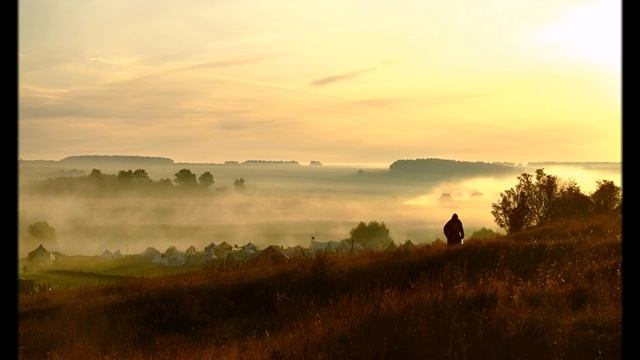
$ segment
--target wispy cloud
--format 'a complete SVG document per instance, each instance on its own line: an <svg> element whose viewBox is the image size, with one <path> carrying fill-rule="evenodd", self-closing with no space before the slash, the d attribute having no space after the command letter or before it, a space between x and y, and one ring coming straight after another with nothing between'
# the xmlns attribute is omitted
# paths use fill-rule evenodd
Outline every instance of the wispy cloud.
<svg viewBox="0 0 640 360"><path fill-rule="evenodd" d="M241 131L265 126L272 127L279 124L274 120L257 120L233 118L217 120L214 126L217 130L232 131Z"/></svg>
<svg viewBox="0 0 640 360"><path fill-rule="evenodd" d="M206 62L196 64L179 69L180 70L207 69L214 69L227 67L238 66L248 64L256 63L268 60L277 56L272 55L270 56L262 56L252 57L240 59L226 60Z"/></svg>
<svg viewBox="0 0 640 360"><path fill-rule="evenodd" d="M25 84L20 86L19 90L21 97L27 96L42 99L52 100L56 100L61 98L70 91L67 89L51 88L29 85Z"/></svg>
<svg viewBox="0 0 640 360"><path fill-rule="evenodd" d="M442 104L459 102L473 99L491 96L500 94L496 92L479 92L477 93L458 93L444 94L435 96L431 96L420 99L416 101L416 105L422 107L429 107Z"/></svg>
<svg viewBox="0 0 640 360"><path fill-rule="evenodd" d="M407 106L424 108L436 106L442 104L455 103L499 94L495 92L479 92L477 93L453 93L436 95L421 97L383 97L358 100L350 102L350 104L360 106L376 108L389 108L399 106L407 107Z"/></svg>
<svg viewBox="0 0 640 360"><path fill-rule="evenodd" d="M338 82L353 79L362 75L373 71L378 68L366 68L368 69L363 69L349 72L340 74L332 75L320 78L309 82L309 85L316 87L324 86Z"/></svg>
<svg viewBox="0 0 640 360"><path fill-rule="evenodd" d="M205 62L199 62L190 64L171 67L164 67L144 73L140 75L104 84L106 86L121 86L129 84L136 84L154 80L177 73L201 70L212 70L255 63L271 59L280 55L266 55L264 56L259 56L226 60L220 60ZM217 79L235 82L243 82L248 83L252 80L226 78L221 76L216 76ZM275 87L284 86L279 84L263 83L255 80L253 85L258 85ZM212 77L210 73L206 73L206 76Z"/></svg>
<svg viewBox="0 0 640 360"><path fill-rule="evenodd" d="M105 64L118 66L123 67L139 67L129 63L125 62L107 58L99 57L90 57L92 58L87 58L88 61L93 62Z"/></svg>
<svg viewBox="0 0 640 360"><path fill-rule="evenodd" d="M403 100L404 99L398 98L371 98L373 99L358 100L353 102L353 104L358 105L377 108L385 108L394 105Z"/></svg>

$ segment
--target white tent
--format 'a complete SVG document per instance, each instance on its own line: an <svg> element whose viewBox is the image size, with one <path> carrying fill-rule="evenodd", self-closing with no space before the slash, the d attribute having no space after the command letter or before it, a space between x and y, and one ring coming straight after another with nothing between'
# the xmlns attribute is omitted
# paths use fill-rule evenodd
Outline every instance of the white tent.
<svg viewBox="0 0 640 360"><path fill-rule="evenodd" d="M153 258L152 262L156 264L160 264L165 265L168 263L167 259L163 254L159 253L157 253Z"/></svg>
<svg viewBox="0 0 640 360"><path fill-rule="evenodd" d="M176 253L168 257L167 260L166 266L181 266L185 264L186 263L186 259L185 255L180 253Z"/></svg>
<svg viewBox="0 0 640 360"><path fill-rule="evenodd" d="M211 251L205 251L203 258L203 262L206 263L208 263L216 260L217 258L217 257L213 251L214 250L209 250Z"/></svg>
<svg viewBox="0 0 640 360"><path fill-rule="evenodd" d="M310 246L309 248L315 252L324 251L330 252L334 252L338 250L339 243L335 241L319 242L320 241L311 240Z"/></svg>

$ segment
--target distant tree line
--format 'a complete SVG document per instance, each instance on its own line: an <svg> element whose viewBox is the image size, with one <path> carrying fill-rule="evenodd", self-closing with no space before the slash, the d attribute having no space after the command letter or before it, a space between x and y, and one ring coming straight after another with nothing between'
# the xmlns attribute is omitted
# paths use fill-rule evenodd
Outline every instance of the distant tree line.
<svg viewBox="0 0 640 360"><path fill-rule="evenodd" d="M110 195L118 193L129 193L133 192L145 194L161 193L165 194L169 192L180 193L198 193L207 192L215 182L214 176L208 171L203 173L198 176L189 169L182 169L174 174L174 179L162 178L158 180L151 179L145 169L127 170L121 170L116 174L107 174L98 169L93 169L89 175L73 177L60 177L46 180L38 185L38 190L49 193L78 193L100 195ZM234 186L236 190L244 190L246 181L242 178L235 180Z"/></svg>
<svg viewBox="0 0 640 360"><path fill-rule="evenodd" d="M428 159L402 160L398 160L391 164L389 168L392 173L412 173L416 174L427 173L456 174L485 174L506 173L514 171L515 164L511 163L499 163L477 162L462 161L442 159L430 158Z"/></svg>
<svg viewBox="0 0 640 360"><path fill-rule="evenodd" d="M543 169L537 169L534 174L523 173L517 177L518 183L513 187L501 193L499 201L492 204L492 214L497 224L509 233L513 233L530 228L545 225L556 221L565 219L584 218L594 214L610 213L620 211L622 202L621 188L615 185L613 181L603 180L598 180L596 190L590 195L583 194L575 181L571 180L561 183L557 176L546 174Z"/></svg>
<svg viewBox="0 0 640 360"><path fill-rule="evenodd" d="M364 176L370 178L386 178L395 180L422 181L427 180L438 181L458 177L466 177L486 175L502 175L511 173L516 174L523 169L512 163L500 163L474 162L429 158L427 159L399 160L392 163L389 167L389 171L371 170L359 170L357 176Z"/></svg>
<svg viewBox="0 0 640 360"><path fill-rule="evenodd" d="M248 160L241 163L244 165L300 165L298 161L292 160L287 161L285 160Z"/></svg>
<svg viewBox="0 0 640 360"><path fill-rule="evenodd" d="M135 164L139 166L144 164L149 165L171 165L175 163L171 158L158 157L136 156L106 155L80 155L78 156L71 156L60 160L59 163L68 164L81 164L79 165L100 163L105 164L120 164L124 163Z"/></svg>

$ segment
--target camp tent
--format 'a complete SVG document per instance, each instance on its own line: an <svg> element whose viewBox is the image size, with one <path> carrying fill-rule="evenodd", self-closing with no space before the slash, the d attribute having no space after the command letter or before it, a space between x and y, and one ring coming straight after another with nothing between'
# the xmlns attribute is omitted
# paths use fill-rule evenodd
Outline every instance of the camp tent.
<svg viewBox="0 0 640 360"><path fill-rule="evenodd" d="M259 264L276 264L286 262L290 260L289 256L285 253L281 247L272 245L259 252L255 258L255 262Z"/></svg>
<svg viewBox="0 0 640 360"><path fill-rule="evenodd" d="M152 247L148 247L141 255L145 257L148 257L153 258L160 253L158 250Z"/></svg>
<svg viewBox="0 0 640 360"><path fill-rule="evenodd" d="M36 249L28 253L28 261L33 265L40 265L51 264L56 261L56 253L50 252L45 249L41 244Z"/></svg>

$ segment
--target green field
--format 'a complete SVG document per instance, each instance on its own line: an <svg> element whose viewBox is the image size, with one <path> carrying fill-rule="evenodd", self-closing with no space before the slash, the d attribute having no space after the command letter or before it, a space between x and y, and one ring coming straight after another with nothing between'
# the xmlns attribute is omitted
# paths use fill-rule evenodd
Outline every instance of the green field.
<svg viewBox="0 0 640 360"><path fill-rule="evenodd" d="M32 280L38 284L48 284L55 288L69 288L87 285L99 285L117 282L133 278L152 277L191 271L202 268L204 266L187 264L179 267L169 267L152 263L152 259L138 255L126 255L121 258L105 260L95 256L69 256L61 258L53 265L40 269L34 269L25 273L22 268L29 263L24 258L20 262L20 278L27 280Z"/></svg>

